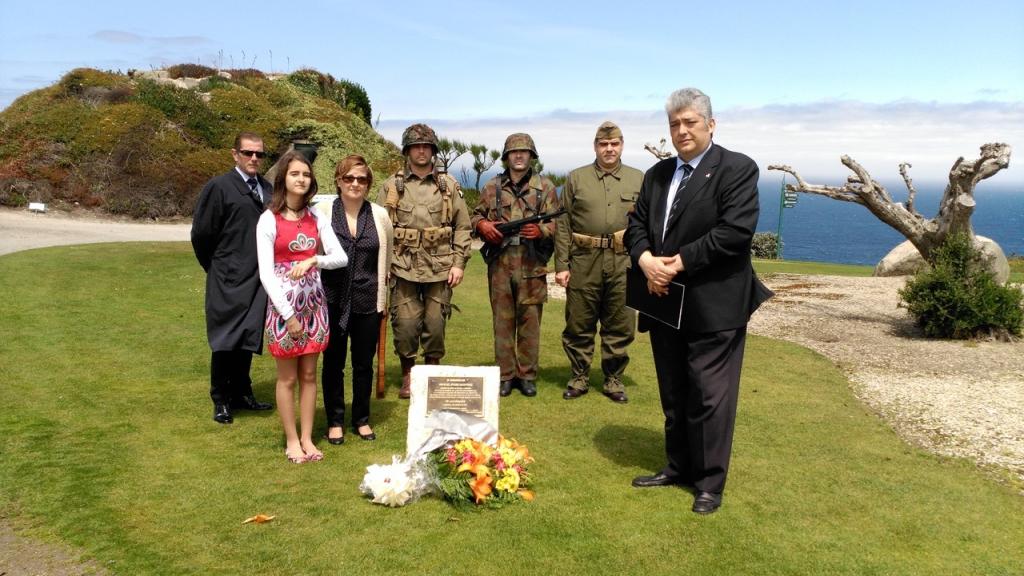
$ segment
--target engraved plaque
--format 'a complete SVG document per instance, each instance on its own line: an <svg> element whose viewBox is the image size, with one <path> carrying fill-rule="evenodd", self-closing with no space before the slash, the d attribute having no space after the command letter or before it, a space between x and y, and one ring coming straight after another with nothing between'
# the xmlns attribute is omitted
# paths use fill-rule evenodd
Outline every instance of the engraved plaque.
<svg viewBox="0 0 1024 576"><path fill-rule="evenodd" d="M480 377L440 376L436 376L427 378L427 413L437 410L454 410L464 412L482 418L484 417L483 406L483 397L484 379Z"/></svg>
<svg viewBox="0 0 1024 576"><path fill-rule="evenodd" d="M433 431L425 425L426 418L435 411L443 410L463 412L481 418L498 430L498 420L500 372L496 366L481 366L467 367L443 365L417 365L412 368L411 379L411 396L409 404L407 438L407 454L419 448Z"/></svg>

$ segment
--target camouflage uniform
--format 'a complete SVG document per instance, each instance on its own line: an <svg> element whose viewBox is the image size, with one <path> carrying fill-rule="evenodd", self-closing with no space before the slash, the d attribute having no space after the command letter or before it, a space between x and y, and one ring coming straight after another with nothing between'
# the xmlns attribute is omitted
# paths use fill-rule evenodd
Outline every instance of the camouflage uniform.
<svg viewBox="0 0 1024 576"><path fill-rule="evenodd" d="M555 222L539 224L543 238L536 240L522 239L518 245L507 246L488 266L489 293L492 310L495 355L503 382L514 381L533 383L538 374L540 329L543 304L547 300L546 264L553 248L552 244L555 232ZM479 201L472 215L472 227L476 235L477 224L484 219L496 222L515 220L541 213L558 210L559 206L555 188L551 181L529 171L521 182L513 183L507 171L488 181L481 191ZM511 151L517 149L513 140L511 149L507 141L503 158ZM500 187L500 211L497 205L497 192ZM536 155L531 139L528 148ZM525 384L522 391L527 394Z"/></svg>
<svg viewBox="0 0 1024 576"><path fill-rule="evenodd" d="M452 289L448 284L449 270L454 267L464 269L470 257L470 224L468 210L457 181L446 174L434 172L422 178L406 169L386 179L376 200L387 208L394 227L394 255L389 279L391 316L395 351L403 364L403 375L407 375L421 345L426 363L437 363L445 354L445 326L451 312ZM428 126L418 124L410 127L403 137L403 153L411 144L430 143L436 148L436 136Z"/></svg>
<svg viewBox="0 0 1024 576"><path fill-rule="evenodd" d="M622 375L629 360L627 348L634 339L636 321L635 312L625 307L626 275L629 258L621 242L628 214L632 210L642 184L643 172L622 164L607 172L596 162L570 171L560 199L568 214L558 219L555 252L556 272L571 271L566 293L565 326L562 336L562 343L573 372L568 386L579 391L588 390L590 366L594 353L594 339L599 320L605 394L623 393ZM606 123L599 128L596 139L621 137L621 133L614 124Z"/></svg>

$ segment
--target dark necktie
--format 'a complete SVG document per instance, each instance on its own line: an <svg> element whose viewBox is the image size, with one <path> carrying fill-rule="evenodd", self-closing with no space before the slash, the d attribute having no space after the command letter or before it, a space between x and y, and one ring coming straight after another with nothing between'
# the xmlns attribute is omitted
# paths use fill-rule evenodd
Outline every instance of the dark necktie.
<svg viewBox="0 0 1024 576"><path fill-rule="evenodd" d="M684 188L693 171L693 167L687 163L682 164L683 175L677 187L675 193L669 213L669 221L675 215L681 204L682 194Z"/></svg>
<svg viewBox="0 0 1024 576"><path fill-rule="evenodd" d="M263 199L258 190L258 181L254 178L250 177L246 181L250 188L254 196L261 205L263 204Z"/></svg>

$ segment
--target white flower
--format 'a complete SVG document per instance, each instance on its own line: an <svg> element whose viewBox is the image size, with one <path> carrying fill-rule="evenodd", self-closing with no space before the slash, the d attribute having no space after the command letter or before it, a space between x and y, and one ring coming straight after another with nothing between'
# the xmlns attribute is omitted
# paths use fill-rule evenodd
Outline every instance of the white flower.
<svg viewBox="0 0 1024 576"><path fill-rule="evenodd" d="M365 494L372 496L372 502L392 507L404 506L414 494L414 483L411 477L411 468L396 456L391 465L372 465L367 467L367 472L360 486L360 490Z"/></svg>

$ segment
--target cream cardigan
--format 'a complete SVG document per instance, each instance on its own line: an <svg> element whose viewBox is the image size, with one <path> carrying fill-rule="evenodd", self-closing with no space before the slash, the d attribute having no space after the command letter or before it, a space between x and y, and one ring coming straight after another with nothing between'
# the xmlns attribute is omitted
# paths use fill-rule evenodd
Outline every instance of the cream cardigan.
<svg viewBox="0 0 1024 576"><path fill-rule="evenodd" d="M384 312L386 306L388 293L388 276L391 266L393 251L393 225L385 208L374 203L364 200L370 205L380 245L378 254L377 265L378 276L377 281L377 312ZM321 214L326 216L327 228L333 231L333 215L335 203L341 200L336 196L329 202L321 202L317 204L316 208Z"/></svg>

